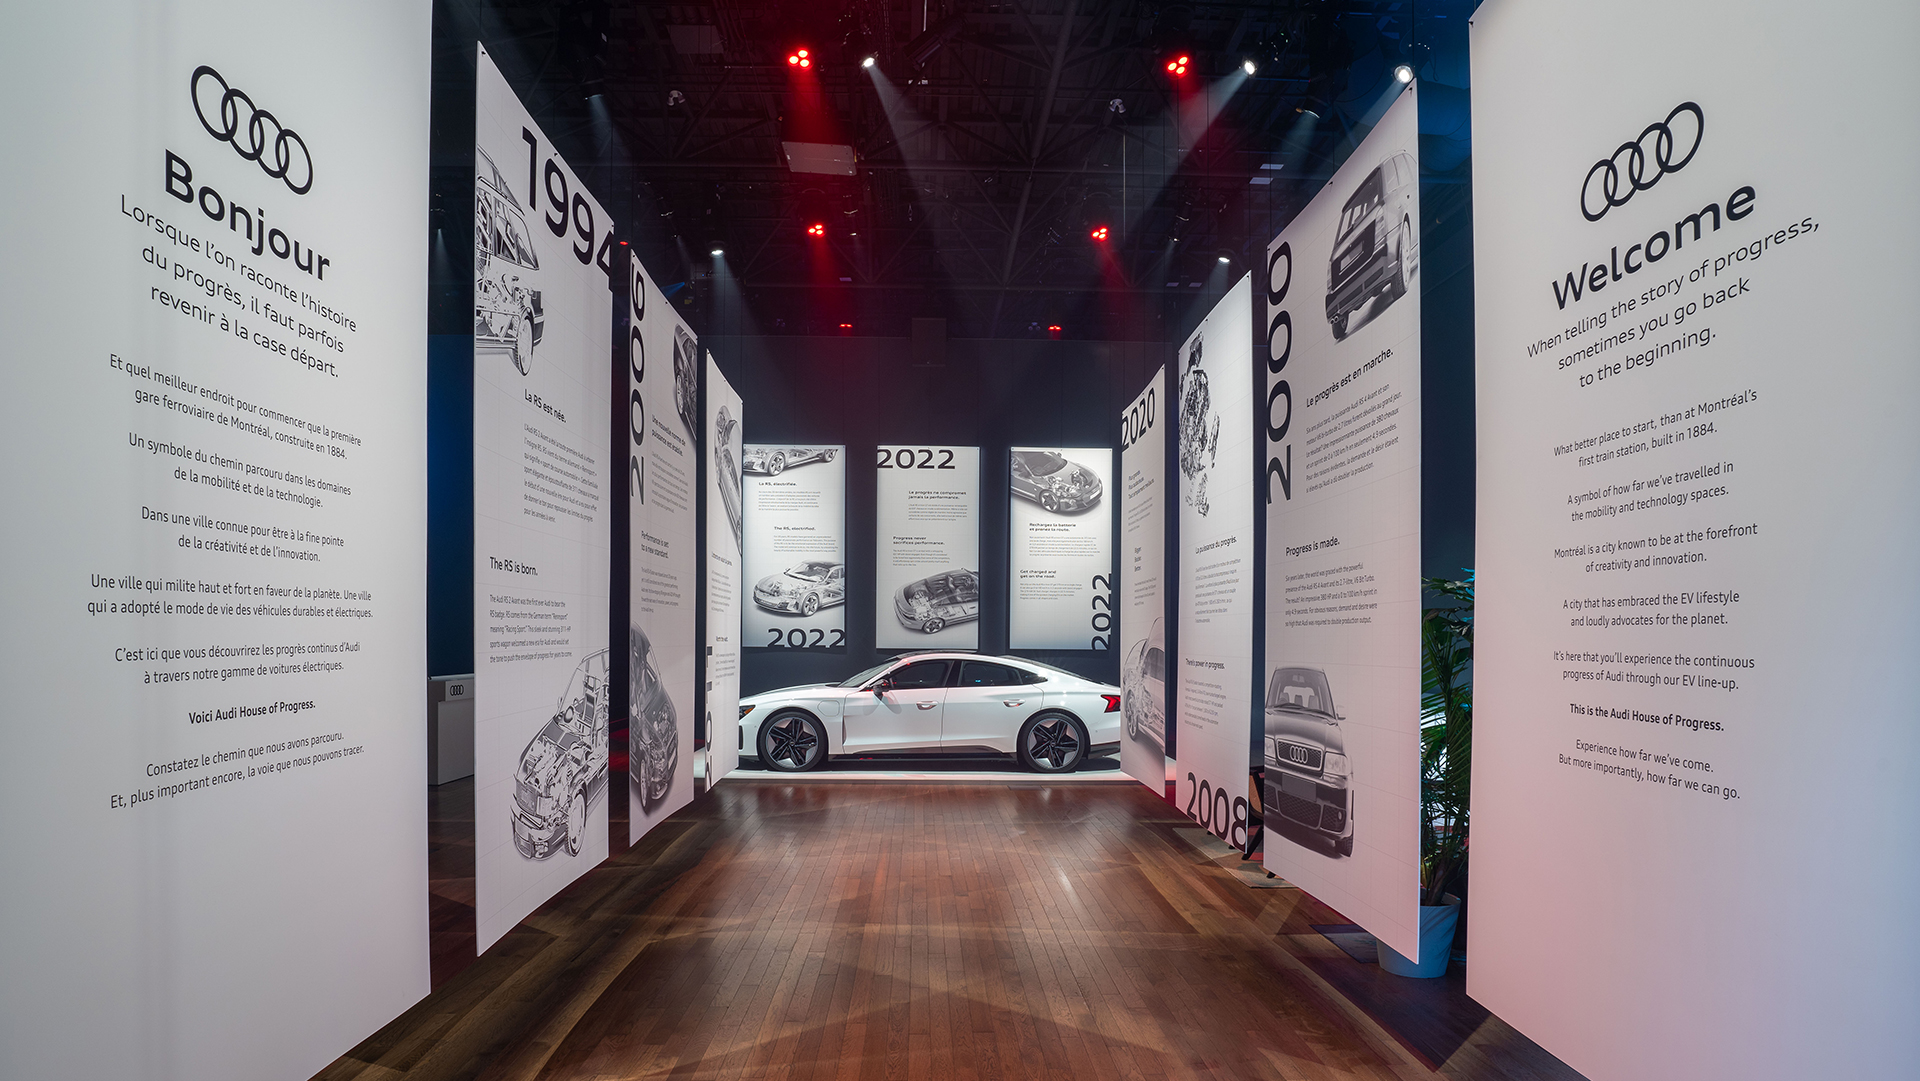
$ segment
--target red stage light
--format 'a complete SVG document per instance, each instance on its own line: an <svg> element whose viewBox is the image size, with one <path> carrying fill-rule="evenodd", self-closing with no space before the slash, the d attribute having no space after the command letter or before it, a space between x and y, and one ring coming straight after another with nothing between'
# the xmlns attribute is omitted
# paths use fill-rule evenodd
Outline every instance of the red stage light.
<svg viewBox="0 0 1920 1081"><path fill-rule="evenodd" d="M1057 324L1049 325L1047 329L1052 340L1059 340L1062 332L1062 327Z"/></svg>
<svg viewBox="0 0 1920 1081"><path fill-rule="evenodd" d="M811 62L809 50L805 48L800 48L788 56L787 61L789 65L804 68L810 68Z"/></svg>
<svg viewBox="0 0 1920 1081"><path fill-rule="evenodd" d="M1191 61L1190 55L1183 54L1167 62L1166 67L1167 71L1177 76L1184 76Z"/></svg>
<svg viewBox="0 0 1920 1081"><path fill-rule="evenodd" d="M808 226L806 231L808 235L818 237L824 237L825 233L825 227L824 223L815 223Z"/></svg>
<svg viewBox="0 0 1920 1081"><path fill-rule="evenodd" d="M1106 241L1109 236L1109 227L1105 225L1100 225L1093 228L1090 233L1091 238L1096 241Z"/></svg>

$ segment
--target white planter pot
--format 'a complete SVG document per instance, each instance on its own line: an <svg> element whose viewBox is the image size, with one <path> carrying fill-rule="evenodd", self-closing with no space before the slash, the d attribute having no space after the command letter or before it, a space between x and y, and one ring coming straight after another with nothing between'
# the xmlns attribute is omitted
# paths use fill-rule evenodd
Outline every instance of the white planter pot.
<svg viewBox="0 0 1920 1081"><path fill-rule="evenodd" d="M1420 907L1420 958L1416 961L1408 959L1381 941L1378 952L1380 967L1390 973L1411 978L1437 978L1447 971L1459 913L1459 900L1449 894L1445 905Z"/></svg>

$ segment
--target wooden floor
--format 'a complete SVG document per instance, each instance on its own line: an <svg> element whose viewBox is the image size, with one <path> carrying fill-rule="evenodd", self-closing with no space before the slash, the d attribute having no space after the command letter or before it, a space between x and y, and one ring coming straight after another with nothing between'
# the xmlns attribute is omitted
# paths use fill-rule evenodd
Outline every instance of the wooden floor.
<svg viewBox="0 0 1920 1081"><path fill-rule="evenodd" d="M1308 926L1345 921L1296 889L1251 889L1173 832L1189 823L1147 789L1134 784L1054 786L1016 779L1007 784L789 784L727 780L543 907L481 958L461 968L459 928L437 929L435 993L316 1076L321 1079L883 1078L887 1079L1348 1078L1575 1079L1579 1076L1465 998L1458 974L1436 981L1403 980L1352 960ZM447 805L435 834L435 919L443 924L471 905L471 879L460 880L458 809Z"/></svg>

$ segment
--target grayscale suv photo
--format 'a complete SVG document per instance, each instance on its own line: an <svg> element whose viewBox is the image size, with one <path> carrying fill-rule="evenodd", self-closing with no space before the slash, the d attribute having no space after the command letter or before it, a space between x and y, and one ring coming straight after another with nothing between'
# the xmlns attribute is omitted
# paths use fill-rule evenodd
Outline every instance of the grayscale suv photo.
<svg viewBox="0 0 1920 1081"><path fill-rule="evenodd" d="M1401 151L1387 158L1362 181L1343 207L1329 264L1326 312L1335 340L1341 340L1358 327L1372 320L1406 293L1418 267L1418 167L1410 155Z"/></svg>
<svg viewBox="0 0 1920 1081"><path fill-rule="evenodd" d="M1264 750L1266 773L1263 795L1266 822L1278 832L1305 847L1319 847L1344 858L1353 852L1354 810L1351 766L1325 673L1316 667L1282 667L1274 669L1266 695Z"/></svg>
<svg viewBox="0 0 1920 1081"><path fill-rule="evenodd" d="M538 272L539 262L523 212L497 167L484 151L476 151L480 160L476 172L475 203L475 348L478 355L505 355L523 376L529 373L535 349L544 335L544 316L540 291L522 282L522 273Z"/></svg>

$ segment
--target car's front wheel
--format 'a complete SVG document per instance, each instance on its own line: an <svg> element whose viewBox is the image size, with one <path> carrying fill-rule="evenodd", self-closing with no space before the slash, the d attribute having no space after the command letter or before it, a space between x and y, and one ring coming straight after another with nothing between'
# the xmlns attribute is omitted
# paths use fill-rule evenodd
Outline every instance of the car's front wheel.
<svg viewBox="0 0 1920 1081"><path fill-rule="evenodd" d="M945 620L939 617L933 617L926 620L921 629L924 633L931 634L937 633L945 628L946 624Z"/></svg>
<svg viewBox="0 0 1920 1081"><path fill-rule="evenodd" d="M569 855L574 856L579 854L586 825L586 803L584 791L576 791L570 803L568 812L566 848Z"/></svg>
<svg viewBox="0 0 1920 1081"><path fill-rule="evenodd" d="M1048 512L1057 512L1059 508L1059 499L1051 490L1043 490L1040 494L1039 504Z"/></svg>
<svg viewBox="0 0 1920 1081"><path fill-rule="evenodd" d="M523 376L529 374L533 348L533 329L531 317L523 313L515 322L513 334L512 361Z"/></svg>
<svg viewBox="0 0 1920 1081"><path fill-rule="evenodd" d="M812 616L819 610L820 602L818 595L810 593L803 598L800 607L801 615L806 616Z"/></svg>
<svg viewBox="0 0 1920 1081"><path fill-rule="evenodd" d="M1019 758L1028 769L1044 773L1067 773L1077 768L1086 756L1089 740L1078 721L1065 713L1045 712L1030 718L1022 728L1018 738Z"/></svg>
<svg viewBox="0 0 1920 1081"><path fill-rule="evenodd" d="M768 464L768 468L770 475L776 476L782 473L787 464L785 455L777 453L770 457Z"/></svg>
<svg viewBox="0 0 1920 1081"><path fill-rule="evenodd" d="M790 711L777 714L761 726L756 742L762 762L771 770L782 772L799 772L815 768L825 761L827 753L826 734L818 721L805 713Z"/></svg>

